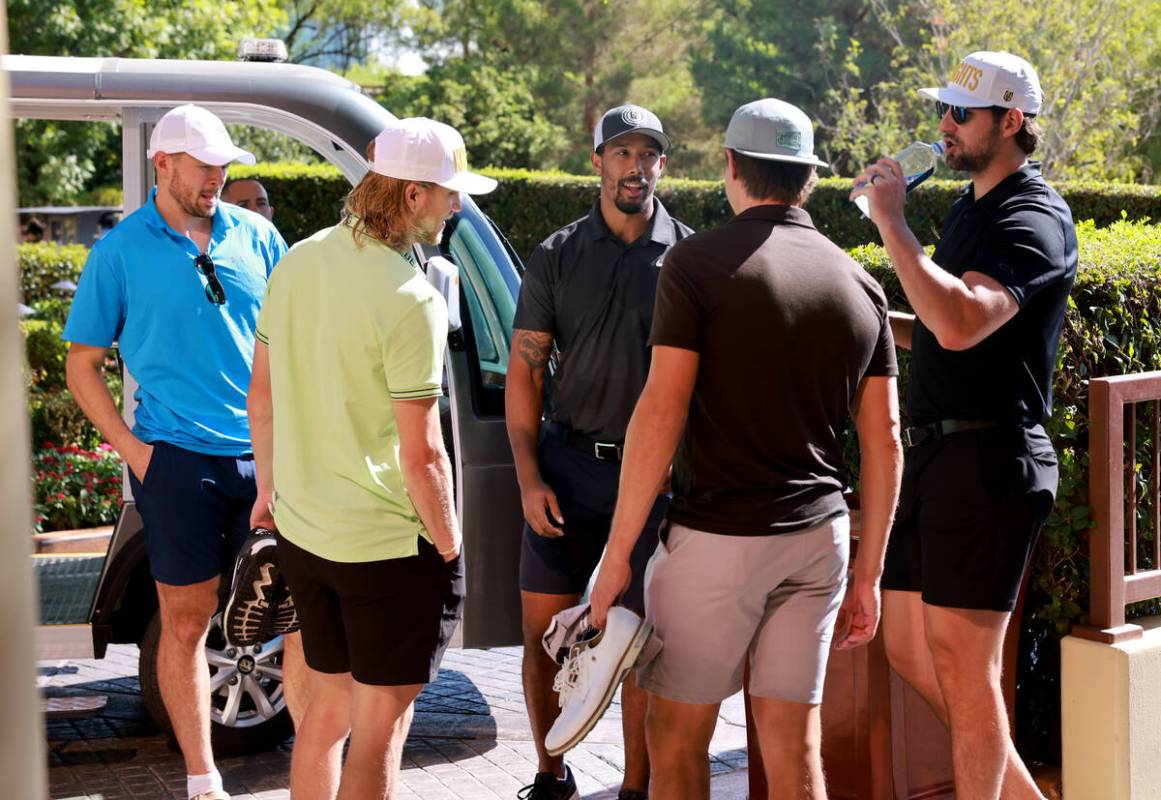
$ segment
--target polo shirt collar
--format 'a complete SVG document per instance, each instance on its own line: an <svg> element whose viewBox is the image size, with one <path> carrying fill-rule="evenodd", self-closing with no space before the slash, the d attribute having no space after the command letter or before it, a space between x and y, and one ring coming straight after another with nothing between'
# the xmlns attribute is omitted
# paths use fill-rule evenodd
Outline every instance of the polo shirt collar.
<svg viewBox="0 0 1161 800"><path fill-rule="evenodd" d="M764 204L749 208L734 216L730 221L751 220L764 220L778 224L793 225L814 230L815 228L808 212L800 207L780 204Z"/></svg>
<svg viewBox="0 0 1161 800"><path fill-rule="evenodd" d="M973 184L969 183L964 192L964 196L969 204L981 209L994 208L1018 193L1025 184L1039 179L1041 175L1040 162L1036 161L1028 161L1021 167L1003 179L978 201L974 197Z"/></svg>
<svg viewBox="0 0 1161 800"><path fill-rule="evenodd" d="M175 231L162 216L157 206L156 199L158 187L154 186L150 191L147 201L143 208L145 212L145 221L150 225L180 240L188 240L187 236L183 233ZM216 204L213 216L209 250L213 248L222 242L236 225L235 220L223 211L221 200Z"/></svg>
<svg viewBox="0 0 1161 800"><path fill-rule="evenodd" d="M664 245L668 247L676 244L677 240L671 218L664 206L655 195L653 201L653 214L650 221L650 227L646 234L650 241ZM585 224L585 229L590 238L595 241L605 237L621 242L609 228L603 217L600 206L600 199L598 198L591 209ZM640 239L630 244L637 244Z"/></svg>

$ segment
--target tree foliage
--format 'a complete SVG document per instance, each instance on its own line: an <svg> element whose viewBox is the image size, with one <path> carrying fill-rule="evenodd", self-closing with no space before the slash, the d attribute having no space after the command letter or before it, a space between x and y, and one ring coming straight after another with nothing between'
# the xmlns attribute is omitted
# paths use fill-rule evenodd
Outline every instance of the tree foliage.
<svg viewBox="0 0 1161 800"><path fill-rule="evenodd" d="M1161 25L1161 0L1055 0L1047 6L1022 0L796 0L775 4L758 0L727 0L707 22L707 49L693 54L694 73L702 89L707 117L724 121L731 107L760 96L776 96L799 105L816 120L820 150L840 174L851 174L872 158L895 151L916 138L930 140L938 134L930 103L914 94L917 87L942 85L961 57L975 50L1005 50L1024 56L1037 68L1047 98L1041 117L1047 135L1038 154L1050 178L1113 180L1155 179L1161 145L1156 133L1161 114Z"/></svg>
<svg viewBox="0 0 1161 800"><path fill-rule="evenodd" d="M213 2L205 0L10 0L7 9L11 52L20 54L71 56L161 58L233 58L238 39L261 34L282 23L284 13L276 0L250 0L246 2ZM115 125L56 121L20 120L16 124L17 176L23 203L62 202L78 199L94 178L120 174L117 129Z"/></svg>

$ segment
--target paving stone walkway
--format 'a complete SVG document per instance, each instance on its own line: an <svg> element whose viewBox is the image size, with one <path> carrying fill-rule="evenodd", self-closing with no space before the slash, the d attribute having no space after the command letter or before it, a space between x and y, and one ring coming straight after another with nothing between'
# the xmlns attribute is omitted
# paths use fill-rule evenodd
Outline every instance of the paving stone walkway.
<svg viewBox="0 0 1161 800"><path fill-rule="evenodd" d="M537 761L524 708L520 677L521 647L488 650L448 650L438 680L420 695L410 736L405 748L399 798L430 800L514 799L517 790L532 780ZM47 696L98 692L109 696L108 706L97 716L79 720L56 720L46 723L49 764L50 796L54 800L114 800L118 798L185 799L185 777L180 755L147 716L138 691L136 646L111 646L105 659L41 663L38 683ZM603 719L582 744L569 753L568 760L584 798L615 798L623 767L619 694ZM234 800L287 799L291 741L259 755L219 759L219 769ZM745 797L746 765L744 713L740 694L724 702L710 753L714 800Z"/></svg>

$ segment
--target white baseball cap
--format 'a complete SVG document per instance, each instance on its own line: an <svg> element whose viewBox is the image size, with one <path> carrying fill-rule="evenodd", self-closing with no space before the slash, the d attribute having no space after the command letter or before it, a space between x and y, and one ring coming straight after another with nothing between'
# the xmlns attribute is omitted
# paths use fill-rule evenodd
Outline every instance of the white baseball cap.
<svg viewBox="0 0 1161 800"><path fill-rule="evenodd" d="M170 110L159 120L152 132L147 156L151 158L157 153L185 153L207 164L221 166L237 161L249 165L254 165L256 160L253 154L234 145L222 121L210 111L192 104L186 104Z"/></svg>
<svg viewBox="0 0 1161 800"><path fill-rule="evenodd" d="M946 86L941 88L924 88L917 91L925 97L952 105L973 108L996 106L1006 108L1017 108L1027 114L1037 115L1041 108L1043 96L1038 76L1033 67L1024 59L1006 52L977 51L966 56L950 76Z"/></svg>
<svg viewBox="0 0 1161 800"><path fill-rule="evenodd" d="M497 181L468 170L467 151L461 135L451 126L426 118L418 117L396 120L376 136L371 170L378 174L402 180L433 183L453 191L471 195L489 193L497 187Z"/></svg>

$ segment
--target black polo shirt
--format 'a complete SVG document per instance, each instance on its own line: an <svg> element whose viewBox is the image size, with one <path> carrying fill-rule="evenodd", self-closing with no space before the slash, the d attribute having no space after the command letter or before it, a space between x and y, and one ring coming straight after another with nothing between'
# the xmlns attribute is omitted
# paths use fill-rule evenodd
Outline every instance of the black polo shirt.
<svg viewBox="0 0 1161 800"><path fill-rule="evenodd" d="M1015 317L979 344L963 352L943 349L929 329L917 319L912 338L912 367L908 397L908 414L913 425L944 419L977 419L1019 423L1044 423L1051 415L1052 380L1064 315L1078 265L1077 240L1070 210L1061 197L1043 180L1038 163L1032 162L1007 177L979 200L974 200L971 184L952 207L932 257L936 264L958 278L972 270L989 276L1008 288L1021 307Z"/></svg>
<svg viewBox="0 0 1161 800"><path fill-rule="evenodd" d="M559 356L546 399L546 416L596 440L623 442L631 413L644 386L651 358L648 343L659 271L666 251L693 230L671 217L656 197L650 229L639 239L627 245L608 229L597 201L588 215L558 230L535 249L526 267L514 320L514 328L553 333Z"/></svg>

